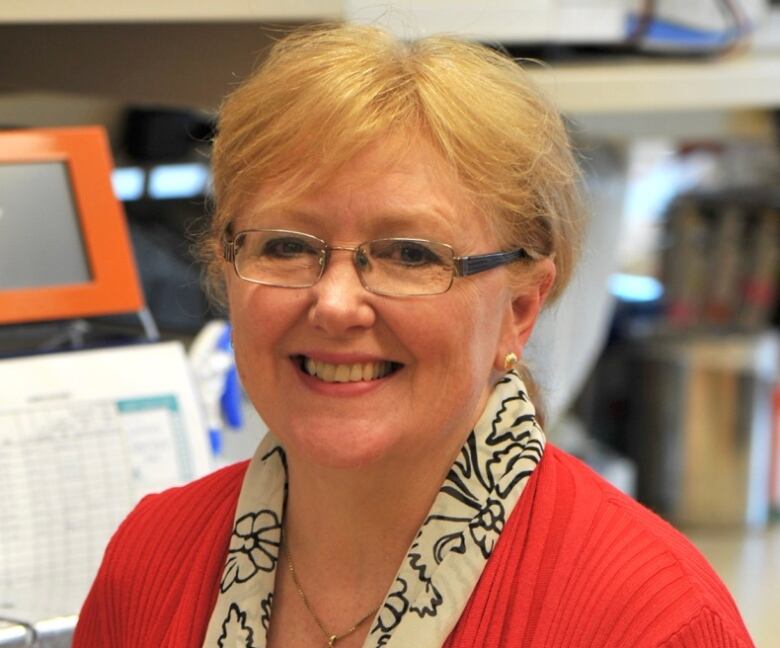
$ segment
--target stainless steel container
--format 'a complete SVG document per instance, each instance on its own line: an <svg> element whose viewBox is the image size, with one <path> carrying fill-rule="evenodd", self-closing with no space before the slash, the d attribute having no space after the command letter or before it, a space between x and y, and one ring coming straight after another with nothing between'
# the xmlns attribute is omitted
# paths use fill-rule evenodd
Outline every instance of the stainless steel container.
<svg viewBox="0 0 780 648"><path fill-rule="evenodd" d="M769 480L772 437L772 393L778 377L778 337L769 332L756 335L689 335L677 338L656 339L638 346L633 356L630 423L631 453L639 468L638 495L640 500L679 525L733 526L737 525L764 526L769 516Z"/></svg>
<svg viewBox="0 0 780 648"><path fill-rule="evenodd" d="M0 617L0 648L70 648L77 617L73 615L66 617L59 617L35 623L18 622Z"/></svg>

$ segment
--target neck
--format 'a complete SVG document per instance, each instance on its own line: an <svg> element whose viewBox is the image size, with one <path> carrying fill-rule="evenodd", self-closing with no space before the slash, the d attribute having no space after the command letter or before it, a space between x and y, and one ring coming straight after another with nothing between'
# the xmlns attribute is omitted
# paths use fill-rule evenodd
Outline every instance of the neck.
<svg viewBox="0 0 780 648"><path fill-rule="evenodd" d="M380 571L392 579L416 533L426 516L451 463L449 457L446 469L421 471L400 467L340 470L298 465L294 458L288 456L289 488L285 518L286 539L303 571L309 564L318 572L325 570L331 574L320 573L317 577L352 586L359 585L355 581L373 577L365 567L370 566L371 571Z"/></svg>
<svg viewBox="0 0 780 648"><path fill-rule="evenodd" d="M475 421L469 421L469 425L438 438L435 444L416 444L411 452L405 452L372 464L348 468L324 466L287 450L288 491L286 504L283 555L289 549L305 590L314 592L316 609L323 610L323 618L328 619L339 610L327 612L328 602L339 601L346 596L354 601L353 609L360 610L382 602L416 534L428 513L450 468Z"/></svg>
<svg viewBox="0 0 780 648"><path fill-rule="evenodd" d="M444 478L421 483L414 472L397 472L377 478L375 470L368 476L362 471L329 471L300 465L288 454L288 490L284 538L279 563L286 568L277 571L276 602L289 604L288 609L309 630L311 635L341 633L363 621L337 644L345 648L361 645L369 628L366 617L372 617L390 589L398 569ZM288 568L290 560L294 563L295 581ZM313 624L315 617L320 628Z"/></svg>

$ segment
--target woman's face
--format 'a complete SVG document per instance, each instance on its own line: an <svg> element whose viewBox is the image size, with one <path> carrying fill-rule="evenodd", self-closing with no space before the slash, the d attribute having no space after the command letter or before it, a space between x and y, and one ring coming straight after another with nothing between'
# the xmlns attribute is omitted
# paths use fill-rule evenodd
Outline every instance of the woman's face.
<svg viewBox="0 0 780 648"><path fill-rule="evenodd" d="M239 279L226 263L226 276L236 359L243 386L256 408L291 456L325 466L343 468L364 466L378 462L428 462L435 457L453 457L481 412L507 351L518 349L538 312L537 300L513 297L503 268L456 280L446 294L422 297L391 297L372 294L362 287L349 252L334 251L323 277L313 287L292 289L253 284ZM278 186L264 186L233 225L234 231L252 228L276 228L310 233L333 245L352 246L375 238L401 236L448 242L461 255L496 251L496 245L488 227L437 152L423 140L401 153L389 154L381 141L364 151L340 170L324 187L293 200L284 200ZM365 371L359 381L335 382L334 377L358 365ZM395 370L374 379L365 379L372 370L385 371L390 362ZM311 375L304 367L316 363L317 375Z"/></svg>

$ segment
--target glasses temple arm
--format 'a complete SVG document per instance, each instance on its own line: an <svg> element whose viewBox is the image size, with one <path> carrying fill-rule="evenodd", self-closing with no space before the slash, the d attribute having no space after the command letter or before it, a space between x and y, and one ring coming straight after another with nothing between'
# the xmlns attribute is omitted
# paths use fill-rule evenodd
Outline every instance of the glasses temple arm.
<svg viewBox="0 0 780 648"><path fill-rule="evenodd" d="M223 241L223 256L226 261L231 263L235 260L235 256L236 248L235 239L231 239L225 238Z"/></svg>
<svg viewBox="0 0 780 648"><path fill-rule="evenodd" d="M541 256L531 253L522 248L513 251L458 257L454 259L456 274L459 276L467 276L489 270L521 259L538 260Z"/></svg>

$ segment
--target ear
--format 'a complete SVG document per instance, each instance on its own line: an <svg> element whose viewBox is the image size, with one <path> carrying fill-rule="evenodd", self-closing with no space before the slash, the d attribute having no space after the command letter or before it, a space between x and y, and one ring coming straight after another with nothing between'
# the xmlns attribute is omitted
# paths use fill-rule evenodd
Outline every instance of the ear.
<svg viewBox="0 0 780 648"><path fill-rule="evenodd" d="M533 273L527 284L513 294L504 317L500 341L494 361L494 368L501 373L506 372L505 359L507 354L513 352L518 358L522 358L523 349L533 330L535 324L555 279L556 271L554 262L549 257L535 262Z"/></svg>

